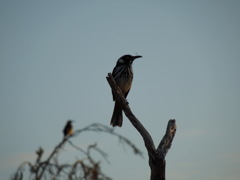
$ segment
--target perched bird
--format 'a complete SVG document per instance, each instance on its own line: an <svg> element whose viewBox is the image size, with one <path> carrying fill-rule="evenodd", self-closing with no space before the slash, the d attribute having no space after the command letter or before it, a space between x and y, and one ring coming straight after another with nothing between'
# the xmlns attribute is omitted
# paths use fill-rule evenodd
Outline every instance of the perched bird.
<svg viewBox="0 0 240 180"><path fill-rule="evenodd" d="M121 57L120 57L117 62L116 65L113 70L112 75L125 97L126 98L131 88L133 78L133 74L132 65L133 61L138 58L140 58L143 56L137 56L125 55ZM118 126L121 127L122 125L123 118L122 115L122 110L118 103L115 102L115 104L113 113L110 124L114 127L114 126ZM115 98L113 92L113 100L115 101Z"/></svg>
<svg viewBox="0 0 240 180"><path fill-rule="evenodd" d="M68 120L63 130L64 138L67 136L71 136L74 132L72 124L73 121L72 120Z"/></svg>

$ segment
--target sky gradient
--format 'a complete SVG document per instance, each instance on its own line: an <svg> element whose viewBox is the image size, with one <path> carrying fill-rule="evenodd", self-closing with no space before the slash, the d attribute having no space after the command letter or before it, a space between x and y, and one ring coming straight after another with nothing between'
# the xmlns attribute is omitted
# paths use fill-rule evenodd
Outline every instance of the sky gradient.
<svg viewBox="0 0 240 180"><path fill-rule="evenodd" d="M150 133L157 147L164 134L169 119L176 119L177 127L177 132L171 148L166 157L167 164L166 175L168 180L238 180L240 176L240 137L238 132L240 124L240 79L240 1L234 0L221 0L145 1L140 0L130 1L60 1L22 1L0 0L0 148L0 179L8 179L22 161L29 160L34 160L35 152L39 146L43 147L47 155L62 138L62 129L65 123L69 118L75 120L74 127L78 129L94 122L109 125L113 109L111 90L106 80L107 73L112 71L118 58L125 54L140 55L144 56L133 63L134 74L134 82L128 97L131 109ZM134 180L142 180L149 179L150 172L147 155L142 139L124 116L123 128L116 128L117 132L126 136L136 144L144 153L144 158L135 157L130 150L121 146L115 138L100 134L89 134L82 137L77 137L76 142L83 147L95 142L109 154L110 165L101 159L102 171L117 180L129 179ZM62 156L68 157L74 160L76 156L71 156L74 150L66 146Z"/></svg>

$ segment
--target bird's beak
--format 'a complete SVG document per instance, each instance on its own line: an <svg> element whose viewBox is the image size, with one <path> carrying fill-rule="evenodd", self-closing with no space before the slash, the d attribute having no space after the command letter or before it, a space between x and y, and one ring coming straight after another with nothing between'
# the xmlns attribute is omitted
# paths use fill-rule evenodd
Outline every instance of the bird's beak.
<svg viewBox="0 0 240 180"><path fill-rule="evenodd" d="M133 60L138 59L136 58L141 58L143 56L133 56Z"/></svg>

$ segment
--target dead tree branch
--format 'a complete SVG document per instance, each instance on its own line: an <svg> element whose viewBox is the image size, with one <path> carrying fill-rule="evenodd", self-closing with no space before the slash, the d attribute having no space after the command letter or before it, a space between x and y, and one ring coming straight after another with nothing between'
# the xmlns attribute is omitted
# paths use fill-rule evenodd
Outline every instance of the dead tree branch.
<svg viewBox="0 0 240 180"><path fill-rule="evenodd" d="M102 149L98 148L97 143L90 144L85 150L78 146L74 144L71 140L82 133L89 132L100 132L115 136L123 143L130 147L136 155L142 156L142 152L127 138L115 132L113 128L97 123L94 123L87 126L77 130L71 135L65 136L55 147L50 154L45 160L41 160L45 151L40 147L36 152L37 157L35 163L31 163L27 161L23 163L19 166L17 170L14 174L11 179L14 180L19 180L26 179L26 176L29 176L29 179L38 180L46 179L50 179L54 180L66 177L66 179L73 180L110 180L110 178L103 173L101 169L100 162L95 160L91 153L93 150L97 152L108 162L107 155ZM73 147L82 153L82 158L77 160L75 163L71 164L67 163L61 164L58 162L58 158L62 149L67 142ZM25 172L26 167L28 170Z"/></svg>
<svg viewBox="0 0 240 180"><path fill-rule="evenodd" d="M141 123L132 112L129 106L129 104L124 97L120 89L113 78L111 73L108 73L107 80L115 96L117 102L119 103L123 110L125 114L132 124L135 127L142 137L144 141L149 157L149 165L151 169L151 180L165 180L165 157L167 153L171 146L172 141L176 132L176 123L174 119L169 120L166 132L159 145L157 149L155 147L151 136Z"/></svg>

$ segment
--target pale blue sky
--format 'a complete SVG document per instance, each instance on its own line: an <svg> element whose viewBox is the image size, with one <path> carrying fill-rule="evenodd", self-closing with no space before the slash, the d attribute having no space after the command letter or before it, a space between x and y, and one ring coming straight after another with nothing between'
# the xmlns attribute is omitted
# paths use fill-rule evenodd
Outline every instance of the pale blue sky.
<svg viewBox="0 0 240 180"><path fill-rule="evenodd" d="M163 1L92 1L25 1L0 0L0 163L0 179L8 179L22 161L27 160L33 160L35 150L41 145L48 153L62 138L62 129L67 119L75 119L75 128L79 128L94 122L109 124L113 109L113 104L110 88L105 78L108 72L111 72L118 58L125 54L138 54L144 57L134 62L133 66L135 75L133 84L128 100L133 111L149 131L157 146L164 134L168 120L172 118L176 119L178 129L172 147L167 156L167 167L166 172L168 180L203 180L237 180L240 176L240 144L239 139L240 113L240 94L240 1L229 0ZM103 171L117 180L131 179L136 180L142 180L149 179L150 172L146 150L140 136L125 117L123 127L115 130L128 137L143 150L145 158L141 159L133 155L131 151L122 147L116 139L100 134L91 133L76 138L75 142L82 147L95 142L108 153L111 164L102 161ZM74 150L66 146L63 155L69 163L77 157Z"/></svg>

